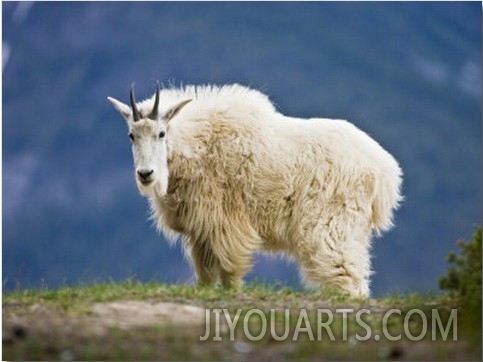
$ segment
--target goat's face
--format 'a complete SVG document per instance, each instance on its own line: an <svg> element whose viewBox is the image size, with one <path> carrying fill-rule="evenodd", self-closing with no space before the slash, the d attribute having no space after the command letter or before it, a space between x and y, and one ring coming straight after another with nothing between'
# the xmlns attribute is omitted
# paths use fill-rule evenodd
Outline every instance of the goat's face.
<svg viewBox="0 0 483 362"><path fill-rule="evenodd" d="M160 197L166 194L168 182L168 159L166 143L167 132L167 124L161 120L155 121L148 119L142 119L136 122L130 122L129 127L129 137L131 141L135 168L135 177L139 191L144 195L148 195L151 191L155 191Z"/></svg>
<svg viewBox="0 0 483 362"><path fill-rule="evenodd" d="M135 177L138 188L141 194L147 196L154 195L161 197L167 194L169 172L168 167L168 155L166 141L168 137L168 124L173 118L190 100L185 100L177 104L164 113L160 114L159 109L159 86L157 89L153 108L146 112L138 109L134 97L133 89L131 89L131 107L112 98L108 97L109 100L127 121L129 130L129 135L132 145L132 149L135 167Z"/></svg>

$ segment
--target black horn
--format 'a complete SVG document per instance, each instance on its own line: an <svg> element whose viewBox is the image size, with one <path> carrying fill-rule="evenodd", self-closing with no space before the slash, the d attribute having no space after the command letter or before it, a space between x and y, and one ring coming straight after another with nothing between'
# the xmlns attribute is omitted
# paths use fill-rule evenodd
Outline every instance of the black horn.
<svg viewBox="0 0 483 362"><path fill-rule="evenodd" d="M159 103L160 91L159 84L157 81L156 92L156 93L154 105L152 110L148 117L153 120L156 120L158 116L158 111Z"/></svg>
<svg viewBox="0 0 483 362"><path fill-rule="evenodd" d="M135 99L134 94L134 84L131 85L130 95L130 99L132 111L133 119L135 123L141 119L141 115L138 109L137 108Z"/></svg>

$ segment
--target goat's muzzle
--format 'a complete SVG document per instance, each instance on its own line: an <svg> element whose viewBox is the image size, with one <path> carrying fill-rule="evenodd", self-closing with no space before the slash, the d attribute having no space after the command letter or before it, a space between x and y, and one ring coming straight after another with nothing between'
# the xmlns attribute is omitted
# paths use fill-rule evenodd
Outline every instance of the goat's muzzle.
<svg viewBox="0 0 483 362"><path fill-rule="evenodd" d="M144 185L149 185L153 180L152 176L154 172L151 168L151 170L147 169L139 169L141 170L137 170L137 173L139 181Z"/></svg>

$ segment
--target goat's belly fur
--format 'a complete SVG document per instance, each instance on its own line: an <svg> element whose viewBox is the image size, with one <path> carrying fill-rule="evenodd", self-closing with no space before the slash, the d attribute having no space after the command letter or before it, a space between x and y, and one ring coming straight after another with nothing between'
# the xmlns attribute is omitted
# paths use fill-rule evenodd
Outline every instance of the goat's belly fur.
<svg viewBox="0 0 483 362"><path fill-rule="evenodd" d="M250 268L253 254L258 251L281 252L297 261L304 281L310 286L335 288L353 296L369 296L371 236L392 227L392 215L400 200L401 171L395 159L365 133L346 121L323 119L306 120L286 117L270 109L256 108L250 112L249 105L226 106L205 111L202 102L197 106L196 99L169 125L169 178L167 195L159 198L154 192L150 197L154 216L160 228L168 235L182 234L183 245L194 266L199 284L210 284L220 281L226 287L239 285Z"/></svg>

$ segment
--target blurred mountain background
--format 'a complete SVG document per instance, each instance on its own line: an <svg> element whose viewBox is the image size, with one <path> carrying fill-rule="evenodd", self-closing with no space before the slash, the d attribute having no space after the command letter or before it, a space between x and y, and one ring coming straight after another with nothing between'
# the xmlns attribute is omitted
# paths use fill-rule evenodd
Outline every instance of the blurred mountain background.
<svg viewBox="0 0 483 362"><path fill-rule="evenodd" d="M404 171L404 203L396 215L396 227L374 242L373 292L376 296L395 291L437 291L437 278L447 270L446 256L459 238L468 239L482 218L482 10L480 2L261 3L153 2L2 2L3 29L2 50L3 71L2 158L3 288L54 286L128 277L173 282L194 282L193 273L178 247L169 247L148 220L148 204L136 191L127 126L105 97L112 96L127 102L130 83L135 80L138 100L152 95L155 80L167 83L241 83L267 92L282 113L292 116L346 118L371 135L399 160ZM247 278L300 287L296 265L282 258L258 256L255 267Z"/></svg>

